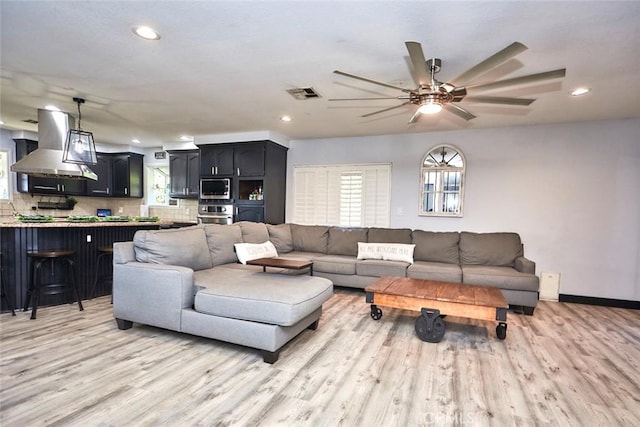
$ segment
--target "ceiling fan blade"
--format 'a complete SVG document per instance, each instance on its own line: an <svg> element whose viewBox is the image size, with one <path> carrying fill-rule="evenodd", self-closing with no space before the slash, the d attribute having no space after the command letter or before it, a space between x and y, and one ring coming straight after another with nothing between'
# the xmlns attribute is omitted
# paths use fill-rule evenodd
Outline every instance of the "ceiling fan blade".
<svg viewBox="0 0 640 427"><path fill-rule="evenodd" d="M409 93L411 92L411 90L392 85L377 81L362 77L347 73L339 71L340 70L334 70L334 73L340 75L352 78L371 83L390 88L398 90Z"/></svg>
<svg viewBox="0 0 640 427"><path fill-rule="evenodd" d="M449 84L455 86L459 86L467 82L497 66L507 61L527 49L525 45L519 42L515 42L479 63L454 79L449 81Z"/></svg>
<svg viewBox="0 0 640 427"><path fill-rule="evenodd" d="M468 102L494 104L513 105L517 105L528 106L536 100L534 99L515 98L509 97L504 97L482 96L468 96L463 99Z"/></svg>
<svg viewBox="0 0 640 427"><path fill-rule="evenodd" d="M558 69L556 70L529 75L498 81L491 83L467 86L466 89L475 91L480 90L500 89L514 85L530 83L547 80L565 77L566 69Z"/></svg>
<svg viewBox="0 0 640 427"><path fill-rule="evenodd" d="M409 119L408 124L412 124L417 122L421 117L422 115L419 110L420 109L416 109L416 110L412 117Z"/></svg>
<svg viewBox="0 0 640 427"><path fill-rule="evenodd" d="M409 97L407 96L399 96L397 97L379 97L357 98L336 98L328 99L328 101L353 101L372 100L389 100L394 99L392 100L403 99L409 99Z"/></svg>
<svg viewBox="0 0 640 427"><path fill-rule="evenodd" d="M410 58L413 65L414 74L417 79L416 83L420 86L425 85L430 83L430 76L426 68L426 62L420 42L408 41L405 44L409 53Z"/></svg>
<svg viewBox="0 0 640 427"><path fill-rule="evenodd" d="M360 116L364 118L370 116L388 111L402 107L411 103L408 101L403 103L402 104L387 108L370 113Z"/></svg>
<svg viewBox="0 0 640 427"><path fill-rule="evenodd" d="M454 104L445 104L444 109L468 121L469 120L476 118L476 116L472 114L468 111L465 109Z"/></svg>

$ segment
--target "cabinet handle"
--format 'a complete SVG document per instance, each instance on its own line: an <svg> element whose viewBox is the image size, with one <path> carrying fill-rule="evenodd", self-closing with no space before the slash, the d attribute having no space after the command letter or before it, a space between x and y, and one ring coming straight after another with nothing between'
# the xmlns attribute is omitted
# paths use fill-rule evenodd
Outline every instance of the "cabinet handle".
<svg viewBox="0 0 640 427"><path fill-rule="evenodd" d="M124 189L124 194L127 195L128 195L128 189L126 186Z"/></svg>
<svg viewBox="0 0 640 427"><path fill-rule="evenodd" d="M36 189L47 190L56 190L57 192L58 188L57 187L47 186L35 185L32 187Z"/></svg>
<svg viewBox="0 0 640 427"><path fill-rule="evenodd" d="M240 170L241 169L237 168L237 175L239 178L240 174Z"/></svg>
<svg viewBox="0 0 640 427"><path fill-rule="evenodd" d="M106 190L106 194L110 194L110 190L107 186Z"/></svg>
<svg viewBox="0 0 640 427"><path fill-rule="evenodd" d="M217 174L215 172L215 166L212 166L211 169L211 174L213 175Z"/></svg>

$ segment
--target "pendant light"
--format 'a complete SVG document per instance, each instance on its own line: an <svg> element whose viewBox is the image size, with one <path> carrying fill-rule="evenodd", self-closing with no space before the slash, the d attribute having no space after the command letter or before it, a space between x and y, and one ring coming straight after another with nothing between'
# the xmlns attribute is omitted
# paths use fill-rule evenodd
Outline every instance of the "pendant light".
<svg viewBox="0 0 640 427"><path fill-rule="evenodd" d="M93 165L97 163L96 152L93 135L91 132L83 131L81 128L81 116L80 105L84 103L85 99L73 97L73 101L77 103L78 107L78 128L69 130L65 144L62 162L88 165L89 164Z"/></svg>

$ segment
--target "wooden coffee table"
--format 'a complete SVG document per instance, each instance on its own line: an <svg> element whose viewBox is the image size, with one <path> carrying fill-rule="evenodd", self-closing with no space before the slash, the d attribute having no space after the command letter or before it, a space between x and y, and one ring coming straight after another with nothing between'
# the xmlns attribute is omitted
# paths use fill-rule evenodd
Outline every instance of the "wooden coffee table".
<svg viewBox="0 0 640 427"><path fill-rule="evenodd" d="M266 272L266 268L269 267L297 270L301 270L308 267L309 269L310 275L313 275L313 262L310 260L306 260L292 259L276 257L269 257L265 258L261 258L252 260L246 262L247 265L255 265L263 267L263 272Z"/></svg>
<svg viewBox="0 0 640 427"><path fill-rule="evenodd" d="M491 287L479 286L460 283L452 283L401 277L382 277L365 289L366 295L366 302L371 304L371 317L375 320L379 320L382 316L382 311L378 306L416 311L422 313L416 320L415 329L418 336L421 340L429 342L439 342L445 334L445 324L442 316L448 315L481 320L495 321L499 322L496 328L497 337L502 340L506 338L508 305L500 289Z"/></svg>

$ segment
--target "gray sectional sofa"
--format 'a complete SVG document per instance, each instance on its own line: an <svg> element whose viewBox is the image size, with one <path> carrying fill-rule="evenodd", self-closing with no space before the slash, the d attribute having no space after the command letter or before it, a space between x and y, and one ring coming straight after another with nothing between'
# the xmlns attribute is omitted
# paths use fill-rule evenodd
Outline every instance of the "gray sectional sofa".
<svg viewBox="0 0 640 427"><path fill-rule="evenodd" d="M520 237L515 233L436 232L406 229L374 228L348 228L291 224L275 225L247 222L228 225L207 224L179 229L137 231L133 242L114 243L114 280L113 293L114 315L120 329L128 329L136 322L260 349L266 362L276 361L281 347L306 328L316 329L322 310L322 304L331 297L334 285L363 289L381 276L398 276L499 287L510 304L532 315L538 300L539 279L535 274L535 263L525 258ZM286 270L245 265L238 262L237 244L252 244L258 247L266 242L283 258L313 260L313 277L306 271Z"/></svg>

